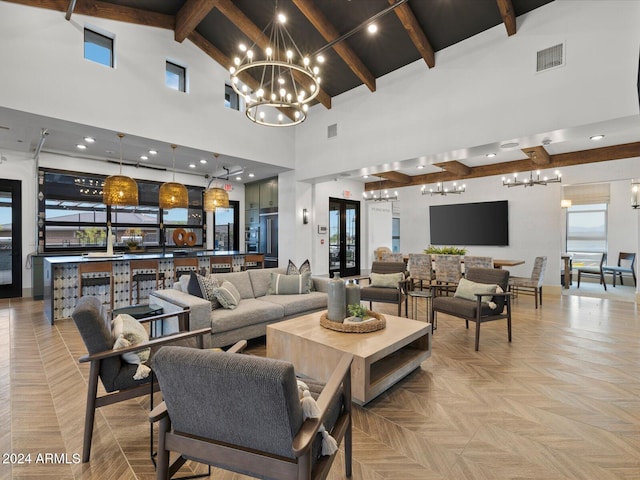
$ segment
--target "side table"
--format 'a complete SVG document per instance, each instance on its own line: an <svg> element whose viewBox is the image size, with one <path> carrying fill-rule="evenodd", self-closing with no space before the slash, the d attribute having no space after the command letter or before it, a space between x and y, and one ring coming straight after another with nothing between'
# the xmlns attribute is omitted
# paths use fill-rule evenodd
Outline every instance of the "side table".
<svg viewBox="0 0 640 480"><path fill-rule="evenodd" d="M418 312L418 299L423 298L427 301L425 302L426 314L426 322L432 324L432 332L438 327L431 319L433 293L431 289L427 290L415 290L408 292L408 296L410 297L411 303L412 318L417 320Z"/></svg>
<svg viewBox="0 0 640 480"><path fill-rule="evenodd" d="M162 306L151 304L141 304L139 305L135 305L114 309L112 312L112 318L114 318L120 314L127 314L138 320L154 316L161 315L164 313ZM151 336L155 338L155 323L151 321ZM163 327L160 327L161 334L164 334Z"/></svg>

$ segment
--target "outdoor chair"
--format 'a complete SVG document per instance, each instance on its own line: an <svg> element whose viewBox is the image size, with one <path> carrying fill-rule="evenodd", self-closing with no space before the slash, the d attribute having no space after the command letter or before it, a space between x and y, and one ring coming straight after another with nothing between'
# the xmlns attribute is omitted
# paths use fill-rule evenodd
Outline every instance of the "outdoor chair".
<svg viewBox="0 0 640 480"><path fill-rule="evenodd" d="M111 323L104 314L101 302L97 297L87 296L79 299L72 316L89 354L80 358L80 363L90 362L85 417L82 462L89 462L96 409L101 407L144 395L148 395L159 389L152 374L139 380L134 379L138 366L124 361L120 355L152 348L152 355L155 348L166 344L195 338L200 349L203 345L202 335L211 333L210 328L174 334L169 336L151 339L147 342L123 348L114 349L114 340L112 336ZM178 316L183 330L187 327L189 309L177 313L165 314L140 320L148 323ZM100 379L107 394L98 396L98 379Z"/></svg>
<svg viewBox="0 0 640 480"><path fill-rule="evenodd" d="M616 288L616 277L620 276L620 285L623 285L623 274L631 275L635 286L637 285L636 280L636 276L634 268L636 253L620 252L618 258L617 266L604 266L603 270L605 274L608 273L612 274L613 280L613 287Z"/></svg>
<svg viewBox="0 0 640 480"><path fill-rule="evenodd" d="M469 328L469 321L476 322L475 345L475 351L479 350L480 328L481 324L490 321L507 319L508 337L510 343L512 338L511 305L510 300L511 294L508 290L509 270L473 268L466 272L466 278L462 279L454 296L438 296L433 299L432 306L433 311L432 318L436 321L435 312L439 312L465 319L466 328ZM496 284L503 292L495 291Z"/></svg>
<svg viewBox="0 0 640 480"><path fill-rule="evenodd" d="M405 316L408 316L408 299L407 295L411 280L407 278L406 265L404 262L388 262L382 261L372 263L371 273L369 277L369 285L361 287L360 292L361 301L368 301L370 304L369 308L372 309L372 303L375 302L397 304L398 311L397 315L401 317L401 309L403 301L405 305Z"/></svg>
<svg viewBox="0 0 640 480"><path fill-rule="evenodd" d="M509 285L516 296L521 290L525 293L532 292L535 298L535 308L538 309L538 303L542 306L542 284L547 262L547 256L540 256L535 259L531 277L521 277L513 276L509 278Z"/></svg>
<svg viewBox="0 0 640 480"><path fill-rule="evenodd" d="M153 366L163 392L164 401L150 413L150 422L159 422L157 479L170 479L188 459L253 477L276 480L325 479L338 450L323 456L323 441L330 435L339 443L344 442L345 475L350 478L352 469L351 424L351 364L354 356L345 353L325 385L302 377L317 405L317 414L305 417L293 364L285 361L249 355L233 355L207 350L199 350L180 347L163 347L154 357ZM169 462L170 453L174 461Z"/></svg>
<svg viewBox="0 0 640 480"><path fill-rule="evenodd" d="M578 277L577 288L580 288L581 276L593 276L599 278L600 282L604 287L605 292L607 290L606 281L604 275L604 270L603 268L606 261L607 254L602 252L599 265L594 267L584 266L577 268Z"/></svg>

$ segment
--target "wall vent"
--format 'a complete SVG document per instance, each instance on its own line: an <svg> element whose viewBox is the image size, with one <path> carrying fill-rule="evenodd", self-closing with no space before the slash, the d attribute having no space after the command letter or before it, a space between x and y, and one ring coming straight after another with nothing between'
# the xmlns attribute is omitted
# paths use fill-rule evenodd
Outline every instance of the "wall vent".
<svg viewBox="0 0 640 480"><path fill-rule="evenodd" d="M332 138L337 136L337 124L333 124L328 126L327 134L327 138Z"/></svg>
<svg viewBox="0 0 640 480"><path fill-rule="evenodd" d="M540 72L559 67L564 65L564 45L563 43L541 50L537 52L537 63L536 72Z"/></svg>

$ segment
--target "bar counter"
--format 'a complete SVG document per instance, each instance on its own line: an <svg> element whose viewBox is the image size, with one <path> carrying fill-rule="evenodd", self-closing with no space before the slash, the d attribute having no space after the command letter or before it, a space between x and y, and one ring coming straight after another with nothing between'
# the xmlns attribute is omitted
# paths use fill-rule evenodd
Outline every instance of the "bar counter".
<svg viewBox="0 0 640 480"><path fill-rule="evenodd" d="M174 275L174 258L197 258L199 271L210 272L211 257L222 256L229 256L233 258L232 269L244 264L244 256L257 254L235 251L224 251L200 250L186 252L185 254L167 253L117 253L112 256L107 256L101 253L84 255L53 256L44 258L43 266L44 288L44 311L51 324L56 320L70 317L80 296L78 268L80 264L94 264L108 262L112 264L113 290L108 292L110 285L85 286L85 295L95 295L101 297L113 296L113 309L125 307L130 305L130 262L134 260L157 260L160 273L164 275L164 286L169 289L175 280ZM147 281L141 293L147 296L150 291L156 290L154 283Z"/></svg>

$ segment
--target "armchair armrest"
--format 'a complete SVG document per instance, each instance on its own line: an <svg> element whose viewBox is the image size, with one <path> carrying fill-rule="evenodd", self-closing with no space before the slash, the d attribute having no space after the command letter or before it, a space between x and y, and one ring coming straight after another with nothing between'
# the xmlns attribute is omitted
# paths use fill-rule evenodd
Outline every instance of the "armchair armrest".
<svg viewBox="0 0 640 480"><path fill-rule="evenodd" d="M149 420L152 424L168 416L168 412L164 400L162 402L150 411L149 416Z"/></svg>
<svg viewBox="0 0 640 480"><path fill-rule="evenodd" d="M246 340L242 340L237 342L232 346L226 350L226 353L240 353L244 351L247 346L247 342Z"/></svg>
<svg viewBox="0 0 640 480"><path fill-rule="evenodd" d="M134 352L148 348L159 346L172 343L176 341L201 336L211 333L211 328L207 328L193 331L186 332L155 338L137 345L115 349L105 351L83 356L79 359L80 363L84 363L108 358L118 356L125 353Z"/></svg>
<svg viewBox="0 0 640 480"><path fill-rule="evenodd" d="M316 402L321 414L318 418L308 418L303 424L301 428L294 438L292 446L292 452L294 456L299 457L305 454L311 447L313 441L319 429L323 422L331 402L335 395L339 390L340 386L344 384L348 403L345 408L350 408L350 385L351 366L353 359L353 355L349 354L343 354L339 363L323 389ZM348 386L349 392L346 392Z"/></svg>

